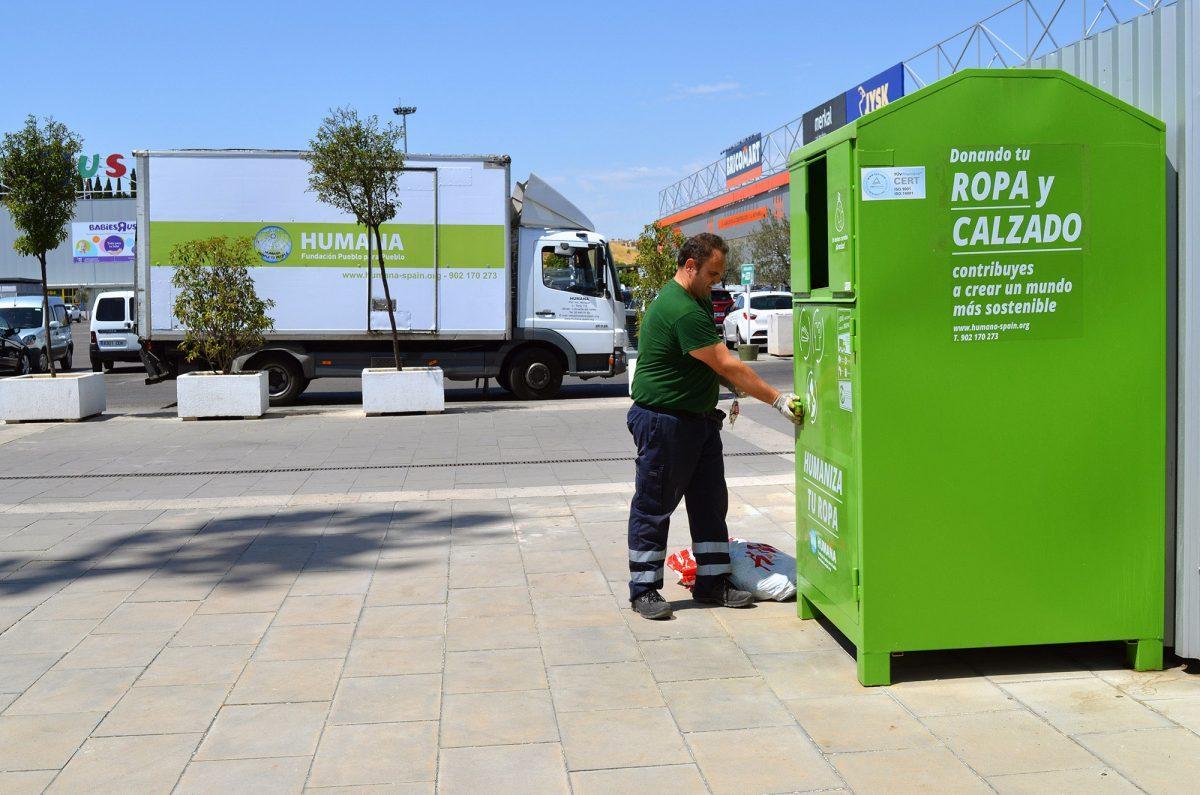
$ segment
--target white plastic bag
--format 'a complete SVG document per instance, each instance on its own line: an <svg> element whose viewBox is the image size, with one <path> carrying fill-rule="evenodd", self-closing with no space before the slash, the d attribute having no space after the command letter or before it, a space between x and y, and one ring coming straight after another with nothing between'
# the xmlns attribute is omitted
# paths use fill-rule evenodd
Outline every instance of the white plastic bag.
<svg viewBox="0 0 1200 795"><path fill-rule="evenodd" d="M730 539L730 555L732 568L731 581L736 588L750 592L759 600L785 601L795 595L796 561L794 557L783 552L768 544L751 542L740 539Z"/></svg>
<svg viewBox="0 0 1200 795"><path fill-rule="evenodd" d="M757 600L785 601L796 593L795 581L796 559L768 544L752 542L737 538L730 538L731 580L734 587L752 593ZM666 566L676 572L679 583L686 588L691 589L695 580L696 564L690 548L685 548L667 558Z"/></svg>

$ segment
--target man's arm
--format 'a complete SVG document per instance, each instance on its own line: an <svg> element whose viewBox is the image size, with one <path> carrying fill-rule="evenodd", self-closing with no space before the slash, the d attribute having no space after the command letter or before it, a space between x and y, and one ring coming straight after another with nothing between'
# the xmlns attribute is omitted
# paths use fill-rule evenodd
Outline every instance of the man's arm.
<svg viewBox="0 0 1200 795"><path fill-rule="evenodd" d="M691 351L690 355L703 362L716 373L721 383L744 394L747 394L767 404L773 404L781 393L761 379L754 370L734 356L721 342L709 346Z"/></svg>

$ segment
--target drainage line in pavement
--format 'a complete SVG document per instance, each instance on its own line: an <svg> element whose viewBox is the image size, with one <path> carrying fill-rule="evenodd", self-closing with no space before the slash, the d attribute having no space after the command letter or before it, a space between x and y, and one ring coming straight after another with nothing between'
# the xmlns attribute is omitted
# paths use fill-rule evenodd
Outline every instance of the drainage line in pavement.
<svg viewBox="0 0 1200 795"><path fill-rule="evenodd" d="M250 469L165 472L86 473L80 474L0 475L0 481L118 478L177 477L290 473L305 473L349 471L427 469L440 468L461 468L491 466L526 466L537 465L636 461L636 457L628 456L577 458L505 461L485 461L453 463L397 464L291 467ZM794 451L759 451L725 453L725 457L752 457L793 455Z"/></svg>

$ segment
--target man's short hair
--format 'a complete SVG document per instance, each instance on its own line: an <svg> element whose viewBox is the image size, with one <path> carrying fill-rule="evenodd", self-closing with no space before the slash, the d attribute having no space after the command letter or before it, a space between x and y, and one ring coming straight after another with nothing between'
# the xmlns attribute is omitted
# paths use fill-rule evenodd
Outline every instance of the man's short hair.
<svg viewBox="0 0 1200 795"><path fill-rule="evenodd" d="M680 248L677 259L677 268L683 268L688 259L693 259L699 265L706 263L716 250L727 256L729 250L728 245L720 236L712 233L704 232L688 238Z"/></svg>

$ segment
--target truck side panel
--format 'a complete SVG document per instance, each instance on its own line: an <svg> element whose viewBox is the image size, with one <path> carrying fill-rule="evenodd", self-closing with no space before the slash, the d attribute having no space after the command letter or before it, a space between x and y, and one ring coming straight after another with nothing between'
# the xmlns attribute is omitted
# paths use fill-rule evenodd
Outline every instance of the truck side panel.
<svg viewBox="0 0 1200 795"><path fill-rule="evenodd" d="M254 240L257 262L250 268L261 296L272 299L276 338L374 338L389 327L377 265L368 272L366 232L352 218L318 201L307 189L308 165L297 153L259 152L180 152L142 154L145 196L138 209L145 214L142 274L149 293L147 322L142 327L149 336L167 340L180 334L171 309L174 299L170 250L179 242L218 235L245 236ZM400 205L396 218L380 229L398 328L409 337L466 338L506 338L510 336L507 219L508 168L505 161L487 158L446 158L411 156L400 184Z"/></svg>

